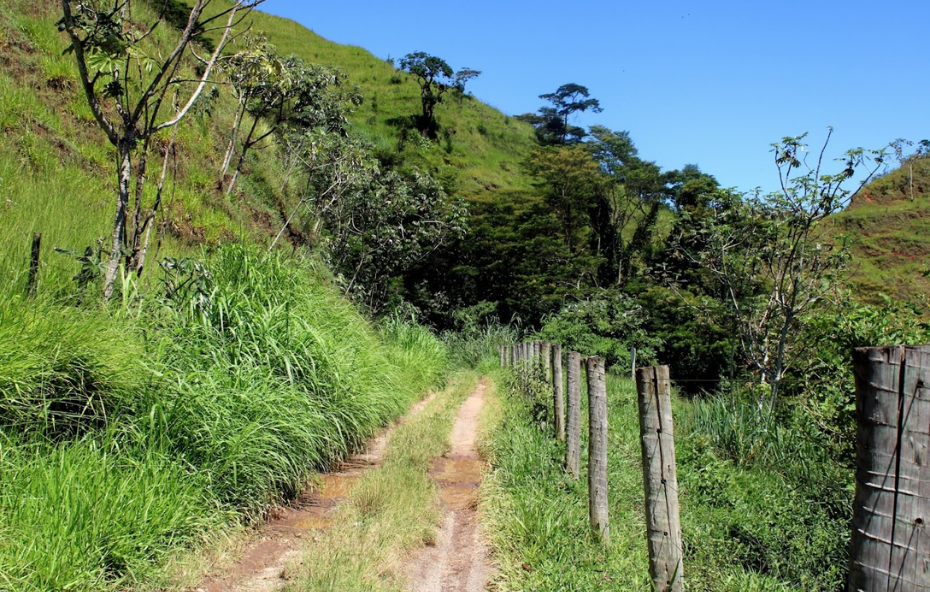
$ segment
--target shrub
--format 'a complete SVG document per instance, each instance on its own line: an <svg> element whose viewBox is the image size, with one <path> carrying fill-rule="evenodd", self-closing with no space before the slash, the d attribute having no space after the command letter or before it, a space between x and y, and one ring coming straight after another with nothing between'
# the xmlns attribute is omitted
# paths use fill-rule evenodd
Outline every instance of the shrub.
<svg viewBox="0 0 930 592"><path fill-rule="evenodd" d="M643 308L627 295L616 291L605 290L588 300L564 305L559 312L545 319L538 337L562 344L564 350L574 350L586 355L598 355L606 358L608 367L618 366L620 372L627 372L631 362L631 348L637 348L637 365L644 366L655 361L656 351L661 342L645 330L647 315Z"/></svg>

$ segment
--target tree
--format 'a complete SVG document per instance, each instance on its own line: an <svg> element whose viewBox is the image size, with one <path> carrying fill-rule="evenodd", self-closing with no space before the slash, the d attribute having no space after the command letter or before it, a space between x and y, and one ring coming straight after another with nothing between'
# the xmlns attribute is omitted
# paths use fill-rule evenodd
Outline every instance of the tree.
<svg viewBox="0 0 930 592"><path fill-rule="evenodd" d="M236 0L213 16L202 19L205 9L215 0L194 0L184 26L169 47L157 47L150 38L165 16L164 9L151 24L142 25L133 3L128 0L61 0L62 17L57 26L68 36L70 44L67 50L75 56L81 86L95 120L117 152L117 171L116 211L104 279L104 297L108 299L112 294L121 259L128 269L140 275L144 267L149 232L160 205L160 191L149 209L143 206L147 159L152 140L160 132L178 125L200 97L234 28L249 10L264 0ZM219 30L219 39L213 52L205 57L198 56L193 43L196 36ZM135 202L130 226L129 212L132 198ZM197 69L190 67L193 59L201 64ZM170 114L162 113L173 105Z"/></svg>
<svg viewBox="0 0 930 592"><path fill-rule="evenodd" d="M441 103L443 94L454 84L452 68L441 58L421 52L414 52L406 55L400 62L400 68L414 75L421 91L421 97L422 115L418 123L418 128L424 136L435 137L436 128L435 113L435 108L437 104Z"/></svg>
<svg viewBox="0 0 930 592"><path fill-rule="evenodd" d="M239 105L241 111L250 115L252 122L243 140L236 167L226 189L227 195L232 193L249 151L270 136L277 133L289 133L295 130L318 128L328 133L344 135L348 115L353 107L361 103L362 99L356 88L344 90L346 75L337 70L315 64L306 64L297 57L278 58L269 45L243 58L231 57L232 65L229 69L239 80L250 80L249 86L241 85L240 92L246 94L246 100ZM234 145L242 120L240 116L236 121L230 141ZM259 122L265 122L265 128L258 133ZM241 74L254 70L257 74L246 76Z"/></svg>
<svg viewBox="0 0 930 592"><path fill-rule="evenodd" d="M538 186L542 189L546 202L557 214L562 225L564 240L570 251L576 251L582 245L581 236L589 207L603 180L602 172L597 162L583 146L556 146L537 149L530 157L529 170L539 181Z"/></svg>
<svg viewBox="0 0 930 592"><path fill-rule="evenodd" d="M381 311L391 294L393 280L421 262L437 249L464 234L467 212L462 199L449 197L438 182L429 175L415 170L404 174L383 167L372 154L371 146L359 140L317 128L304 131L304 140L291 143L298 151L298 170L304 181L300 201L288 216L274 243L287 231L299 241L319 250L329 258L335 272L343 278L345 294L366 305L373 312ZM305 232L298 232L293 225L301 209L309 213L303 224Z"/></svg>
<svg viewBox="0 0 930 592"><path fill-rule="evenodd" d="M465 67L456 72L453 78L453 86L457 99L460 105L465 95L466 84L471 80L481 75L481 71L480 71Z"/></svg>
<svg viewBox="0 0 930 592"><path fill-rule="evenodd" d="M225 178L234 156L241 127L245 116L249 110L250 103L274 80L279 80L283 73L283 63L273 47L268 42L264 35L246 35L244 39L244 49L224 59L220 65L231 90L236 98L237 103L229 138L220 171L220 183L225 185ZM244 143L247 148L250 142L248 138Z"/></svg>
<svg viewBox="0 0 930 592"><path fill-rule="evenodd" d="M582 142L586 134L583 128L570 125L569 120L571 115L589 110L598 114L602 111L598 99L590 98L589 90L584 86L573 83L561 85L555 92L541 95L538 97L550 102L552 106L543 106L538 111L538 115L530 114L518 116L518 118L529 123L535 127L538 139L544 145L564 145Z"/></svg>
<svg viewBox="0 0 930 592"><path fill-rule="evenodd" d="M780 191L766 196L742 196L726 191L718 192L709 215L697 221L692 230L700 238L678 237L680 254L708 272L720 291L733 318L743 354L761 383L770 385L769 410L773 409L803 317L828 294L844 275L849 257L848 248L842 239L835 239L829 227L823 223L825 218L842 210L883 164L885 151L849 150L841 160L844 169L834 174L824 173L824 155L830 139L831 129L813 165L807 163L807 148L803 141L806 135L786 138L772 145L780 180ZM849 190L843 184L864 168L865 174L856 190ZM701 250L694 250L693 245L701 245Z"/></svg>
<svg viewBox="0 0 930 592"><path fill-rule="evenodd" d="M601 126L592 126L590 130L591 140L583 144L600 166L603 176L588 210L590 223L594 233L592 247L603 259L599 276L602 285L621 284L630 278L633 257L649 247L661 205L668 199L676 173L663 173L656 164L640 159L628 132L616 132Z"/></svg>

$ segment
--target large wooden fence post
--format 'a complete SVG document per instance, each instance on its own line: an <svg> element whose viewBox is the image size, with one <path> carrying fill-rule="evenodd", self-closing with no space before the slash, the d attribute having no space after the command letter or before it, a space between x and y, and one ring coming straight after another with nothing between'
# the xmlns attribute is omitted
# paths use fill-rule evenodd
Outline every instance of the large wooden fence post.
<svg viewBox="0 0 930 592"><path fill-rule="evenodd" d="M565 441L565 419L562 364L562 351L561 344L553 343L551 351L552 383L553 397L554 430L556 438L562 441Z"/></svg>
<svg viewBox="0 0 930 592"><path fill-rule="evenodd" d="M567 356L567 381L568 391L567 402L566 469L573 479L578 479L580 475L580 449L581 365L581 355L577 352L569 352Z"/></svg>
<svg viewBox="0 0 930 592"><path fill-rule="evenodd" d="M637 386L646 509L647 534L651 577L658 592L680 592L682 588L683 567L678 488L670 392L669 368L665 366L641 368L637 370Z"/></svg>
<svg viewBox="0 0 930 592"><path fill-rule="evenodd" d="M605 372L605 358L596 356L586 358L586 364L589 404L589 516L592 530L605 546L609 545L609 525L607 479L607 461L608 429Z"/></svg>
<svg viewBox="0 0 930 592"><path fill-rule="evenodd" d="M849 590L876 592L930 592L930 487L930 346L897 346L890 347L859 348L853 352L858 430L856 487L850 546Z"/></svg>

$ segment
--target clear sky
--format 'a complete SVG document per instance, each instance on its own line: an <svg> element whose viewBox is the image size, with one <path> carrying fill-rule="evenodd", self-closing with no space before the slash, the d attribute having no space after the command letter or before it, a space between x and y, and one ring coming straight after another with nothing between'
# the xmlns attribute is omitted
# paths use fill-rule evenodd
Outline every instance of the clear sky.
<svg viewBox="0 0 930 592"><path fill-rule="evenodd" d="M266 0L262 10L296 20L331 41L364 47L382 59L420 50L444 58L455 70L465 66L483 71L468 87L479 99L511 115L535 111L544 103L537 97L570 82L586 85L604 109L600 114L579 116L576 125L600 124L616 130L628 130L643 157L669 170L694 162L727 187L775 189L777 176L768 145L784 136L808 132L811 147L823 142L828 125L835 128L829 154L835 157L852 147L878 148L899 137L915 141L930 137L930 0L758 0L516 1L331 0L323 3L300 0Z"/></svg>

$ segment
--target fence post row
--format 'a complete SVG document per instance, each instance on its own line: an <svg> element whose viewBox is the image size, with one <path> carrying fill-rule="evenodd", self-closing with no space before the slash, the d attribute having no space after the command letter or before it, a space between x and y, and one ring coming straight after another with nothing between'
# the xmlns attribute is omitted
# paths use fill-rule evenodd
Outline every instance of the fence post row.
<svg viewBox="0 0 930 592"><path fill-rule="evenodd" d="M930 536L927 531L930 520L930 388L930 346L860 347L853 352L858 430L856 489L853 510L848 588L851 592L866 591L877 592L906 591L925 592L930 590Z"/></svg>
<svg viewBox="0 0 930 592"><path fill-rule="evenodd" d="M561 441L565 441L565 418L562 365L562 349L561 344L552 343L551 356L553 399L554 429L556 438Z"/></svg>
<svg viewBox="0 0 930 592"><path fill-rule="evenodd" d="M607 412L605 370L605 358L596 356L586 358L586 365L589 401L589 516L592 530L605 546L609 545L609 526L607 480Z"/></svg>
<svg viewBox="0 0 930 592"><path fill-rule="evenodd" d="M657 592L680 592L682 588L683 565L677 476L668 366L641 368L637 370L637 383L640 435L643 464L643 475L650 571Z"/></svg>

